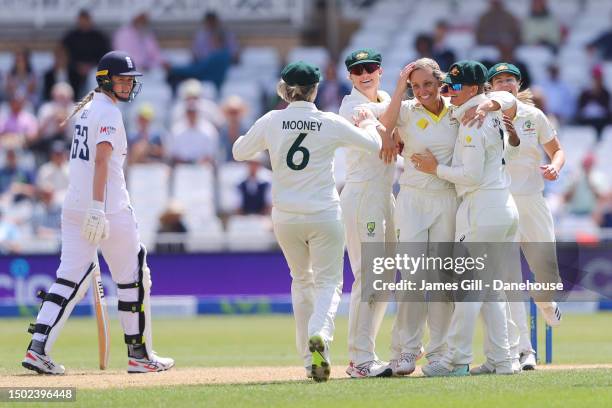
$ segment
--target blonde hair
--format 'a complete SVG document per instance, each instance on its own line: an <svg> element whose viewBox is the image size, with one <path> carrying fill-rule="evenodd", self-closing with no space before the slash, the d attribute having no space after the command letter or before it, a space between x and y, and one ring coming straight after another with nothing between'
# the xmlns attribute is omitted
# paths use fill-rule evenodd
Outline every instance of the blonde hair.
<svg viewBox="0 0 612 408"><path fill-rule="evenodd" d="M414 63L414 68L411 73L419 69L431 69L433 75L437 80L441 82L444 78L444 74L441 70L438 63L434 60L429 58L419 58Z"/></svg>
<svg viewBox="0 0 612 408"><path fill-rule="evenodd" d="M60 124L61 127L65 126L68 121L79 111L89 102L92 100L95 92L99 92L99 88L94 89L96 90L91 91L76 104L71 114L64 119Z"/></svg>
<svg viewBox="0 0 612 408"><path fill-rule="evenodd" d="M278 96L282 98L285 102L289 103L297 101L301 101L314 102L317 94L318 88L318 83L311 85L301 86L297 85L293 86L288 85L285 81L281 79L278 83L276 88Z"/></svg>

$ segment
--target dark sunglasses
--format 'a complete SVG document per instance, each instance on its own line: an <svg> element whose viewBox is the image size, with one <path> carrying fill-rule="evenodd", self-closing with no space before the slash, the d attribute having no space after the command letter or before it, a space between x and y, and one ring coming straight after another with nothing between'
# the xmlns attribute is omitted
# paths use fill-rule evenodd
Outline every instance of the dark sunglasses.
<svg viewBox="0 0 612 408"><path fill-rule="evenodd" d="M368 73L372 73L376 71L380 68L380 65L376 63L362 63L364 64L359 64L354 66L349 69L350 74L352 74L358 76L363 74L364 70Z"/></svg>
<svg viewBox="0 0 612 408"><path fill-rule="evenodd" d="M441 93L448 93L451 89L454 91L461 91L463 86L463 84L444 84L441 89Z"/></svg>

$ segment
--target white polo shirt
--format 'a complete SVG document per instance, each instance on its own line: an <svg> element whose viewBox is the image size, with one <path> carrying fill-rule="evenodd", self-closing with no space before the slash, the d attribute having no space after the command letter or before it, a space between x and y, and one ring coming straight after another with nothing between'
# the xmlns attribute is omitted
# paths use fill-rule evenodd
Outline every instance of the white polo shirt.
<svg viewBox="0 0 612 408"><path fill-rule="evenodd" d="M130 206L130 201L124 176L123 167L127 153L127 140L121 112L111 98L100 92L95 92L93 100L88 103L75 115L73 139L69 159L69 174L70 180L63 208L84 211L89 208L93 199L93 178L97 144L104 142L110 143L113 149L108 166L108 175L105 190L105 212L109 214L118 212Z"/></svg>
<svg viewBox="0 0 612 408"><path fill-rule="evenodd" d="M399 180L400 184L421 189L434 190L445 190L454 188L451 183L434 175L422 172L416 169L409 158L416 153L423 153L426 149L430 150L440 164L451 165L459 123L451 114L452 106L447 98L443 98L444 107L440 114L436 115L430 112L415 99L402 102L398 118L397 127L404 146L402 154L404 158L404 171Z"/></svg>
<svg viewBox="0 0 612 408"><path fill-rule="evenodd" d="M346 182L363 182L371 180L379 180L381 185L390 187L393 183L394 173L395 168L394 163L386 164L379 157L355 148L347 148L346 153ZM379 90L378 95L379 102L372 102L362 93L353 87L351 94L344 96L339 110L339 114L350 122L355 114L357 108L364 107L369 109L374 113L377 118L383 113L390 100L390 96L385 91Z"/></svg>
<svg viewBox="0 0 612 408"><path fill-rule="evenodd" d="M238 138L232 148L234 158L239 161L252 159L263 150L269 151L273 173L272 182L273 222L298 222L304 218L300 215L310 215L326 212L334 219L340 219L339 198L335 185L333 170L334 151L340 147L354 147L377 156L381 146L381 141L373 121L364 121L364 131L336 114L319 111L312 102L292 102L286 109L270 111L258 120L245 135Z"/></svg>
<svg viewBox="0 0 612 408"><path fill-rule="evenodd" d="M459 124L458 132L451 165L439 164L437 168L437 176L454 184L459 197L477 190L494 189L506 189L510 184L510 179L505 168L506 144L502 119L500 111L488 113L481 128L473 127L469 128ZM469 109L486 100L487 95L481 94L472 98L462 105L456 108L453 113L454 117L459 118Z"/></svg>
<svg viewBox="0 0 612 408"><path fill-rule="evenodd" d="M510 190L512 194L523 195L534 194L543 191L544 187L544 180L539 167L542 162L542 152L540 146L549 142L554 139L556 135L556 131L544 113L536 107L528 105L519 101L517 104L517 109L516 116L513 121L514 126L521 141L518 151L518 155L514 158L508 160L507 168L511 178Z"/></svg>

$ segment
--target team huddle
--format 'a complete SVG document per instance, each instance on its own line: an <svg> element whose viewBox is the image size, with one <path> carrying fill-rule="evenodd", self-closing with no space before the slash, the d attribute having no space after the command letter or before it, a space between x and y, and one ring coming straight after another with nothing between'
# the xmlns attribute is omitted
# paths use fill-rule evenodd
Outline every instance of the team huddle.
<svg viewBox="0 0 612 408"><path fill-rule="evenodd" d="M502 62L488 69L475 60L454 62L445 75L434 60L424 58L408 64L401 72L392 96L379 88L383 57L373 49L360 49L348 55L345 62L353 89L343 100L338 114L319 111L313 103L321 77L319 68L301 61L285 66L276 93L288 104L287 108L268 112L232 145L235 160L250 160L265 149L269 152L272 169L273 227L292 276L291 293L296 329L296 344L308 377L325 382L331 374L329 349L335 330L334 322L342 294L344 250L346 246L354 278L350 300L348 346L350 360L346 372L351 378L410 375L415 369L417 360L424 356L428 363L421 369L426 376L455 376L483 374L509 374L536 368L535 354L529 338L524 302L508 302L500 292L498 301L436 301L398 302L392 333L390 362L381 361L376 354L376 339L388 302L374 300L373 288L362 280L367 268L363 263L363 244L376 243L382 257L393 251L396 243L430 244L444 242L555 242L553 220L542 194L544 179L557 180L565 159L557 135L545 115L531 103L528 91L519 92L521 74L515 65ZM71 178L62 218L62 253L56 281L45 295L22 366L43 374L64 374L64 368L49 357L52 346L71 311L86 291L99 245L118 287L120 319L128 349L128 372L164 371L175 365L173 359L158 357L152 349L151 320L149 296L151 280L127 192L122 167L127 145L121 114L115 103L134 99L140 85L134 78L140 75L127 54L114 51L102 57L96 74L99 86L80 103L72 114L77 116L70 164ZM485 323L485 363L471 369L473 334L480 311ZM337 148L346 148L346 183L339 196L333 174L334 156ZM555 302L546 299L536 302L549 325L558 326L561 315ZM537 280L551 280L542 276L541 254L523 250ZM405 160L397 202L392 191L397 155ZM551 163L541 166L540 147L547 153ZM425 326L429 331L429 343L423 344ZM409 86L415 98L404 99ZM509 273L521 274L520 264Z"/></svg>
<svg viewBox="0 0 612 408"><path fill-rule="evenodd" d="M232 148L236 160L247 160L263 150L269 150L273 173L273 221L275 233L288 263L292 278L292 297L296 327L296 342L308 376L319 382L328 380L330 372L329 345L333 339L334 321L341 295L344 237L354 277L350 302L348 344L350 362L345 373L354 378L412 374L419 357L428 359L422 370L426 376L453 376L485 374L511 374L535 368L535 355L528 334L524 302L507 302L501 292L497 301L445 302L398 302L392 331L391 360L383 363L375 352L375 340L388 303L373 300L373 288L363 282L363 243L377 242L383 257L395 243L484 242L555 242L552 217L542 195L544 179L556 180L565 160L556 133L544 114L531 103L528 91L519 93L521 74L515 65L501 62L488 70L477 61L458 61L451 66L448 74L442 73L437 63L425 57L407 65L401 72L393 96L379 89L382 56L373 49L358 49L344 60L354 89L343 99L338 115L318 111L313 103L320 77L318 68L303 62L289 64L282 73L277 92L289 105L286 109L265 114ZM485 363L470 370L473 333L480 311L485 323ZM346 146L347 177L342 193L338 196L333 178L333 150ZM552 300L536 302L550 326L560 323L560 311ZM284 128L285 120L321 121L320 129L300 133ZM396 203L392 190L395 162L398 153L405 159ZM525 250L525 255L538 280L540 255ZM550 164L540 165L540 145L550 158ZM425 325L429 328L429 344L423 345ZM415 99L403 100L409 85ZM521 274L520 264L510 273Z"/></svg>

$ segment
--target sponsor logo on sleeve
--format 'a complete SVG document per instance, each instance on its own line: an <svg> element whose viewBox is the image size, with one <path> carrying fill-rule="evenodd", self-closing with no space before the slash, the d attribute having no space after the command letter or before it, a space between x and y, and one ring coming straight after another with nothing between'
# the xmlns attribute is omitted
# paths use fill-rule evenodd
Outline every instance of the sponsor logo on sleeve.
<svg viewBox="0 0 612 408"><path fill-rule="evenodd" d="M111 136L116 133L116 128L112 126L101 126L99 131L100 135L109 136Z"/></svg>

